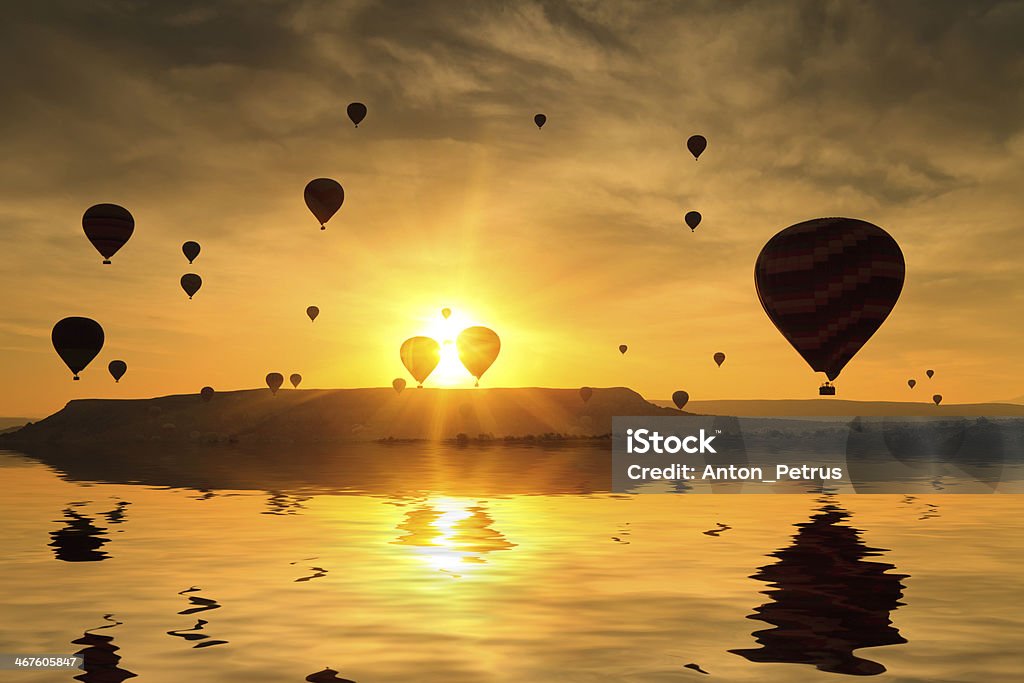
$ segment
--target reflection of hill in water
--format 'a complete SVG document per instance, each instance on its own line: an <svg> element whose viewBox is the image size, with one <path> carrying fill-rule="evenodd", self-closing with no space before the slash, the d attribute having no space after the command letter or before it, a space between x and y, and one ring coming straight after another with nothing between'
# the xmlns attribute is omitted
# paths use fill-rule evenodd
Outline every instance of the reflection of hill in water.
<svg viewBox="0 0 1024 683"><path fill-rule="evenodd" d="M879 555L882 550L868 547L860 540L860 530L839 524L850 515L835 505L825 504L809 521L796 525L799 529L791 545L771 553L779 562L761 567L753 577L773 587L765 592L772 600L757 608L750 618L766 622L775 627L752 633L761 648L730 650L754 662L795 663L810 664L823 671L854 675L874 675L886 671L882 664L854 655L856 649L906 643L889 619L890 612L900 606L905 575L887 573L894 565L864 559Z"/></svg>

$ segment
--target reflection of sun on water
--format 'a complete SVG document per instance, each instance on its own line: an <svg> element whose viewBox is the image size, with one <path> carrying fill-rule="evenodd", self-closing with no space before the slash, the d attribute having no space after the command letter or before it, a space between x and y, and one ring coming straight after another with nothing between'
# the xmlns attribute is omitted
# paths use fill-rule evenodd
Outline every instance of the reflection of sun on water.
<svg viewBox="0 0 1024 683"><path fill-rule="evenodd" d="M493 521L484 508L472 502L449 498L439 498L431 500L406 514L406 519L398 528L406 533L396 543L415 547L416 553L427 565L436 570L458 576L485 563L484 555L495 550L503 550L516 546L504 538L501 533L491 528Z"/></svg>

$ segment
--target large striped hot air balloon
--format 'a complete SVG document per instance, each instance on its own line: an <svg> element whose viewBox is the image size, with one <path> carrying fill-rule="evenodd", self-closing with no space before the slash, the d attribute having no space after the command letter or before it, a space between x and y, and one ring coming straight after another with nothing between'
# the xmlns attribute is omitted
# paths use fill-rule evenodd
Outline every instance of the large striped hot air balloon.
<svg viewBox="0 0 1024 683"><path fill-rule="evenodd" d="M905 261L899 245L885 230L863 220L844 218L818 218L788 227L771 238L761 251L755 266L755 284L760 301L770 319L814 371L825 373L829 380L834 380L852 358L881 326L897 302L905 280Z"/></svg>

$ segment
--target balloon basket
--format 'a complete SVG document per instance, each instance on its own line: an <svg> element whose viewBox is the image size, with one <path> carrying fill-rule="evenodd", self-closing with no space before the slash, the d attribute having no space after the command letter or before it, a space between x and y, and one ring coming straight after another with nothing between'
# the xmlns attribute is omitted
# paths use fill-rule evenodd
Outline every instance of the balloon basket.
<svg viewBox="0 0 1024 683"><path fill-rule="evenodd" d="M112 262L109 260L104 260L102 263L105 265L110 265Z"/></svg>
<svg viewBox="0 0 1024 683"><path fill-rule="evenodd" d="M74 381L79 381L80 379L80 377L76 375L74 375L73 378Z"/></svg>

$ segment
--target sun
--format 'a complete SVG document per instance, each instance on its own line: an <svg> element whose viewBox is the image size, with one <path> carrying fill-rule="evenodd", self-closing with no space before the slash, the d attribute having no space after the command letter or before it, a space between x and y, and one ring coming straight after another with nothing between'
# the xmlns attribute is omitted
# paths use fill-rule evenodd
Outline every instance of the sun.
<svg viewBox="0 0 1024 683"><path fill-rule="evenodd" d="M474 379L462 364L459 358L456 341L459 332L473 324L464 312L452 306L450 316L446 319L442 316L440 308L435 312L425 328L423 334L434 339L441 345L440 358L438 365L428 379L427 383L448 387L465 385L472 386Z"/></svg>

